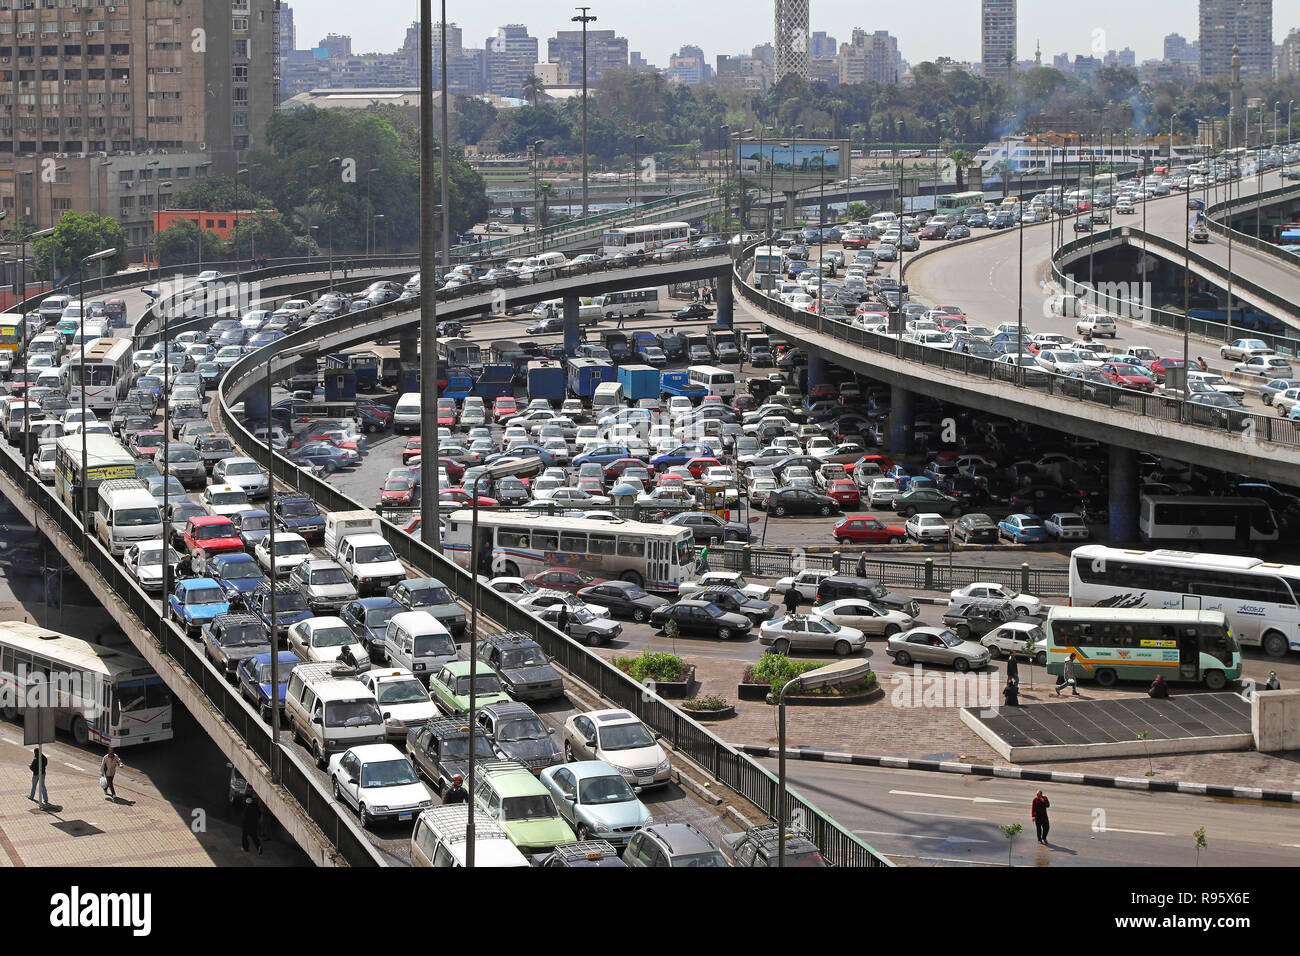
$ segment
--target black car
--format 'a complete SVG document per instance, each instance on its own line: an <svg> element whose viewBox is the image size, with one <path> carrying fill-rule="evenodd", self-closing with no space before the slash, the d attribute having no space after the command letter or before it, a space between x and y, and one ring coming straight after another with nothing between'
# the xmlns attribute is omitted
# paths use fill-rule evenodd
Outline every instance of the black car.
<svg viewBox="0 0 1300 956"><path fill-rule="evenodd" d="M756 625L775 617L778 605L771 602L749 597L737 588L722 586L704 588L692 594L690 599L713 604L727 612L743 615Z"/></svg>
<svg viewBox="0 0 1300 956"><path fill-rule="evenodd" d="M489 735L498 753L503 757L523 764L536 774L547 767L563 762L563 750L555 732L547 728L532 708L526 704L517 702L499 702L482 707L477 713L478 726Z"/></svg>
<svg viewBox="0 0 1300 956"><path fill-rule="evenodd" d="M671 317L677 320L699 318L710 318L713 314L713 310L708 306L702 303L697 302L693 302L688 305L674 312Z"/></svg>
<svg viewBox="0 0 1300 956"><path fill-rule="evenodd" d="M677 361L685 358L685 338L681 335L672 331L658 334L657 339L660 347L670 361Z"/></svg>
<svg viewBox="0 0 1300 956"><path fill-rule="evenodd" d="M408 731L405 748L408 759L418 775L428 779L439 794L444 794L457 776L463 780L467 773L471 741L470 729L458 719L437 716L421 726ZM497 758L497 754L487 734L478 726L473 731L474 756L479 760L492 760Z"/></svg>
<svg viewBox="0 0 1300 956"><path fill-rule="evenodd" d="M230 682L234 683L237 666L246 658L271 651L267 629L261 621L249 614L227 614L218 615L202 626L201 635L204 655Z"/></svg>
<svg viewBox="0 0 1300 956"><path fill-rule="evenodd" d="M999 539L997 526L989 515L981 513L974 513L961 516L952 526L951 533L954 543L971 544L978 544L982 543L997 544Z"/></svg>
<svg viewBox="0 0 1300 956"><path fill-rule="evenodd" d="M271 507L272 517L277 528L299 534L311 544L321 544L324 536L324 520L310 496L298 493L284 493L274 495Z"/></svg>
<svg viewBox="0 0 1300 956"><path fill-rule="evenodd" d="M945 611L942 621L944 626L954 631L961 640L977 639L994 630L1008 621L1016 619L1016 611L1009 602L992 600L970 601L960 608Z"/></svg>
<svg viewBox="0 0 1300 956"><path fill-rule="evenodd" d="M753 628L750 620L743 615L725 611L716 605L705 601L691 600L681 600L674 604L656 609L651 616L651 624L661 631L671 620L677 623L680 634L711 637L723 640L747 634Z"/></svg>
<svg viewBox="0 0 1300 956"><path fill-rule="evenodd" d="M344 605L338 615L349 627L366 649L372 661L383 660L385 656L383 651L387 625L393 615L405 611L405 607L390 597L378 597L360 598Z"/></svg>
<svg viewBox="0 0 1300 956"><path fill-rule="evenodd" d="M662 597L650 594L637 584L620 580L612 580L581 588L577 593L577 597L584 602L606 608L612 616L629 618L637 622L649 621L654 611L669 604L668 600Z"/></svg>
<svg viewBox="0 0 1300 956"><path fill-rule="evenodd" d="M387 588L387 595L408 610L423 610L428 612L455 637L463 637L466 630L466 617L464 608L454 600L446 586L440 579L431 578L409 578Z"/></svg>
<svg viewBox="0 0 1300 956"><path fill-rule="evenodd" d="M478 659L497 675L506 691L516 700L544 700L563 696L563 679L538 643L522 632L508 632L503 634L480 636L478 643Z"/></svg>
<svg viewBox="0 0 1300 956"><path fill-rule="evenodd" d="M919 602L914 598L891 592L882 584L877 581L845 574L826 577L819 582L816 604L820 605L846 598L864 600L904 613L916 619L920 612Z"/></svg>
<svg viewBox="0 0 1300 956"><path fill-rule="evenodd" d="M748 525L740 522L728 521L710 512L682 512L666 519L664 523L691 529L696 543L713 544L730 541L748 542L750 538L750 530Z"/></svg>
<svg viewBox="0 0 1300 956"><path fill-rule="evenodd" d="M439 337L452 336L460 336L464 334L465 328L461 322L453 320L448 320L437 323L437 334Z"/></svg>
<svg viewBox="0 0 1300 956"><path fill-rule="evenodd" d="M1064 394L1085 399L1093 400L1108 396L1113 387L1101 373L1091 369L1072 372L1062 378L1058 378L1054 384Z"/></svg>
<svg viewBox="0 0 1300 956"><path fill-rule="evenodd" d="M816 515L827 516L840 510L839 503L828 496L800 488L779 488L770 492L764 501L764 509L779 518L788 515Z"/></svg>

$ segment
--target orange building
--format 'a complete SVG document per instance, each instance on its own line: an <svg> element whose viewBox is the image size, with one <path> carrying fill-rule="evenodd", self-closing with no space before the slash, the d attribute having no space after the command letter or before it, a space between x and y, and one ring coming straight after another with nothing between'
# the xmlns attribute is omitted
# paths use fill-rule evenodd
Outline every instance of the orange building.
<svg viewBox="0 0 1300 956"><path fill-rule="evenodd" d="M245 220L265 214L275 215L274 211L248 209L232 211L219 211L168 209L155 212L153 226L155 233L165 230L177 221L186 220L198 223L203 230L214 232L227 242L232 236L234 227L237 219Z"/></svg>

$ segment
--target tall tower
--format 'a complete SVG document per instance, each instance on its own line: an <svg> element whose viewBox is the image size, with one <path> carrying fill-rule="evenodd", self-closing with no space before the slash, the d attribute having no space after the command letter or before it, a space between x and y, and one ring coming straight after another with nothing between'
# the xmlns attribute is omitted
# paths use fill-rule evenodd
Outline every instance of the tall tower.
<svg viewBox="0 0 1300 956"><path fill-rule="evenodd" d="M1229 141L1234 145L1243 145L1240 141L1235 139L1235 126L1239 117L1243 116L1243 89L1241 79L1241 59L1239 46L1234 44L1232 51L1231 66L1229 123Z"/></svg>
<svg viewBox="0 0 1300 956"><path fill-rule="evenodd" d="M810 79L810 67L809 0L775 0L775 26L774 35L775 61L774 82L780 82L786 75L794 74L806 81Z"/></svg>
<svg viewBox="0 0 1300 956"><path fill-rule="evenodd" d="M1017 0L981 0L981 34L982 72L985 77L1003 76L1013 72L1017 48Z"/></svg>

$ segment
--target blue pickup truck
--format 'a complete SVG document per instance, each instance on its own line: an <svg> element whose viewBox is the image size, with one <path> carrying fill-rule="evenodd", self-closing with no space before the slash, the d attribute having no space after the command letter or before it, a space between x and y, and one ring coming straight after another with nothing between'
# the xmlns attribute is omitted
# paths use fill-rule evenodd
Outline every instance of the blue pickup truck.
<svg viewBox="0 0 1300 956"><path fill-rule="evenodd" d="M689 374L684 371L668 371L661 374L660 385L661 395L665 397L684 396L696 402L700 401L709 393L705 385L694 384L689 381Z"/></svg>

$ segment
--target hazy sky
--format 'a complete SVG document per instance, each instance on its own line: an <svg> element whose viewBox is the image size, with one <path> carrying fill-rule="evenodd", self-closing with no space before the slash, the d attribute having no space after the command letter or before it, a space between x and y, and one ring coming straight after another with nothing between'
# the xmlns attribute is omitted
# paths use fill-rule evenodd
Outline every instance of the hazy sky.
<svg viewBox="0 0 1300 956"><path fill-rule="evenodd" d="M1019 58L1030 59L1039 40L1048 65L1054 53L1133 48L1139 61L1162 56L1164 34L1177 31L1190 40L1197 36L1197 0L1156 0L1140 4L1129 0L1090 0L1086 3L1063 3L1058 0L1019 0ZM773 38L773 0L636 0L613 3L591 0L593 14L599 18L591 29L614 29L651 63L666 67L669 55L688 43L700 46L711 64L718 53L740 53ZM913 64L942 55L971 60L979 58L980 0L924 0L909 4L864 3L860 0L811 0L811 27L846 43L854 26L871 31L884 28L899 38L902 55ZM352 35L354 53L390 51L401 45L407 25L418 18L418 0L366 0L356 4L299 0L293 3L299 49L313 46L329 32ZM498 0L472 3L448 0L447 19L463 28L465 46L481 46L500 24L525 23L540 41L540 58L546 59L546 39L558 29L570 29L571 6L551 0ZM1300 26L1300 0L1274 0L1274 42L1279 44L1290 28ZM439 18L439 0L434 0L434 18Z"/></svg>

